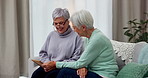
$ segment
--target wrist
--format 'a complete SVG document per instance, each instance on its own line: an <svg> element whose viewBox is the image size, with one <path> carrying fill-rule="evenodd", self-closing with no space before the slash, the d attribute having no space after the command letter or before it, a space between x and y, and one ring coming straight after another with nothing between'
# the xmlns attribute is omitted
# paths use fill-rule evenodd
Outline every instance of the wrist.
<svg viewBox="0 0 148 78"><path fill-rule="evenodd" d="M53 61L53 63L56 67L56 61Z"/></svg>

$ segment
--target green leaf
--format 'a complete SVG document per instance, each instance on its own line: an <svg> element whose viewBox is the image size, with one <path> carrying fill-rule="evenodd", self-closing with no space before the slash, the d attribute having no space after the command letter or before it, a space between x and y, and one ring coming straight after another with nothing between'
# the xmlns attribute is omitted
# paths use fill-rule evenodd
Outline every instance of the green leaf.
<svg viewBox="0 0 148 78"><path fill-rule="evenodd" d="M147 41L148 39L148 33L146 32L144 33L143 33L141 37L142 37L143 41Z"/></svg>
<svg viewBox="0 0 148 78"><path fill-rule="evenodd" d="M129 24L133 24L136 25L136 22L134 22L138 19L136 19L128 21Z"/></svg>
<svg viewBox="0 0 148 78"><path fill-rule="evenodd" d="M136 28L133 36L136 36L137 34L140 30L137 29Z"/></svg>
<svg viewBox="0 0 148 78"><path fill-rule="evenodd" d="M145 21L144 20L140 20L140 24L144 24Z"/></svg>
<svg viewBox="0 0 148 78"><path fill-rule="evenodd" d="M128 29L130 27L123 27L123 29Z"/></svg>
<svg viewBox="0 0 148 78"><path fill-rule="evenodd" d="M124 35L129 36L127 34L131 31L128 29L129 30L125 31Z"/></svg>
<svg viewBox="0 0 148 78"><path fill-rule="evenodd" d="M130 35L130 37L128 41L130 42L134 37L133 35Z"/></svg>
<svg viewBox="0 0 148 78"><path fill-rule="evenodd" d="M132 26L132 28L139 28L136 26Z"/></svg>
<svg viewBox="0 0 148 78"><path fill-rule="evenodd" d="M148 24L148 19L144 19L143 21L143 19L139 21L136 20L138 19L132 19L134 20L129 20L128 23L130 26L131 27L124 27L122 28L127 30L124 32L124 36L125 35L129 37L129 41L131 41L134 37L134 42L138 42L143 41L148 42L148 34L147 30ZM146 17L144 18L148 18L148 13L144 13L146 14Z"/></svg>

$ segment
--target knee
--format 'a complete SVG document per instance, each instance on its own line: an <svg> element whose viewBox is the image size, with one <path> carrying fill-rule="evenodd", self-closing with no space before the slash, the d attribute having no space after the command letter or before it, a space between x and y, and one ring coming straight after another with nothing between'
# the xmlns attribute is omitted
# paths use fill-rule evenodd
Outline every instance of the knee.
<svg viewBox="0 0 148 78"><path fill-rule="evenodd" d="M59 73L57 77L58 78L78 78L80 76L77 76L76 71L75 69L67 68L62 68Z"/></svg>
<svg viewBox="0 0 148 78"><path fill-rule="evenodd" d="M31 77L32 78L38 78L40 76L44 76L45 72L43 68L39 67L38 69L34 71Z"/></svg>
<svg viewBox="0 0 148 78"><path fill-rule="evenodd" d="M67 75L76 74L76 69L66 68L62 68L59 73L63 75Z"/></svg>
<svg viewBox="0 0 148 78"><path fill-rule="evenodd" d="M71 71L73 69L69 68L62 68L60 71L60 73L65 73L66 75L66 73Z"/></svg>
<svg viewBox="0 0 148 78"><path fill-rule="evenodd" d="M75 70L70 68L62 68L59 73L63 75L67 75L71 74L75 72Z"/></svg>

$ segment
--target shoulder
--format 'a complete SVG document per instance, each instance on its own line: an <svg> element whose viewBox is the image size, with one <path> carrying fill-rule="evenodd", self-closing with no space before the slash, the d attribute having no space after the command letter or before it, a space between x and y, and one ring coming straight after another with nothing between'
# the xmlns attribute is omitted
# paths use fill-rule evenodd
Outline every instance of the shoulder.
<svg viewBox="0 0 148 78"><path fill-rule="evenodd" d="M56 31L51 31L48 35L48 36L52 36L56 34Z"/></svg>
<svg viewBox="0 0 148 78"><path fill-rule="evenodd" d="M99 30L96 30L95 33L94 33L92 38L91 41L96 44L100 45L104 46L102 45L106 46L109 42L110 44L110 40Z"/></svg>
<svg viewBox="0 0 148 78"><path fill-rule="evenodd" d="M56 31L52 31L48 34L47 39L50 39L52 36L56 36L57 32L56 34Z"/></svg>

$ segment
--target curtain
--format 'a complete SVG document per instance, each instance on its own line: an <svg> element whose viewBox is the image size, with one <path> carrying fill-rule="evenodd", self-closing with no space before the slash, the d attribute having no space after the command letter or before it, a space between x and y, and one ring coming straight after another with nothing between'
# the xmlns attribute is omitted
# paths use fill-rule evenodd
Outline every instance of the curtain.
<svg viewBox="0 0 148 78"><path fill-rule="evenodd" d="M0 0L0 78L19 78L20 75L24 75L27 76L27 64L29 56L29 21L29 0Z"/></svg>
<svg viewBox="0 0 148 78"><path fill-rule="evenodd" d="M113 0L113 31L112 29L113 33L113 38L114 40L123 41L128 41L128 39L124 34L125 30L123 30L123 27L128 26L128 21L131 20L136 19L134 18L139 19L145 19L144 14L144 12L148 12L148 0Z"/></svg>
<svg viewBox="0 0 148 78"><path fill-rule="evenodd" d="M31 18L31 50L32 50L30 54L33 58L33 56L38 56L40 50L43 44L46 39L46 38L49 33L50 32L54 30L52 24L53 21L51 16L54 9L57 8L67 8L69 11L71 16L74 12L84 9L89 10L92 15L94 19L94 27L100 29L108 38L112 39L112 0L30 0Z"/></svg>

